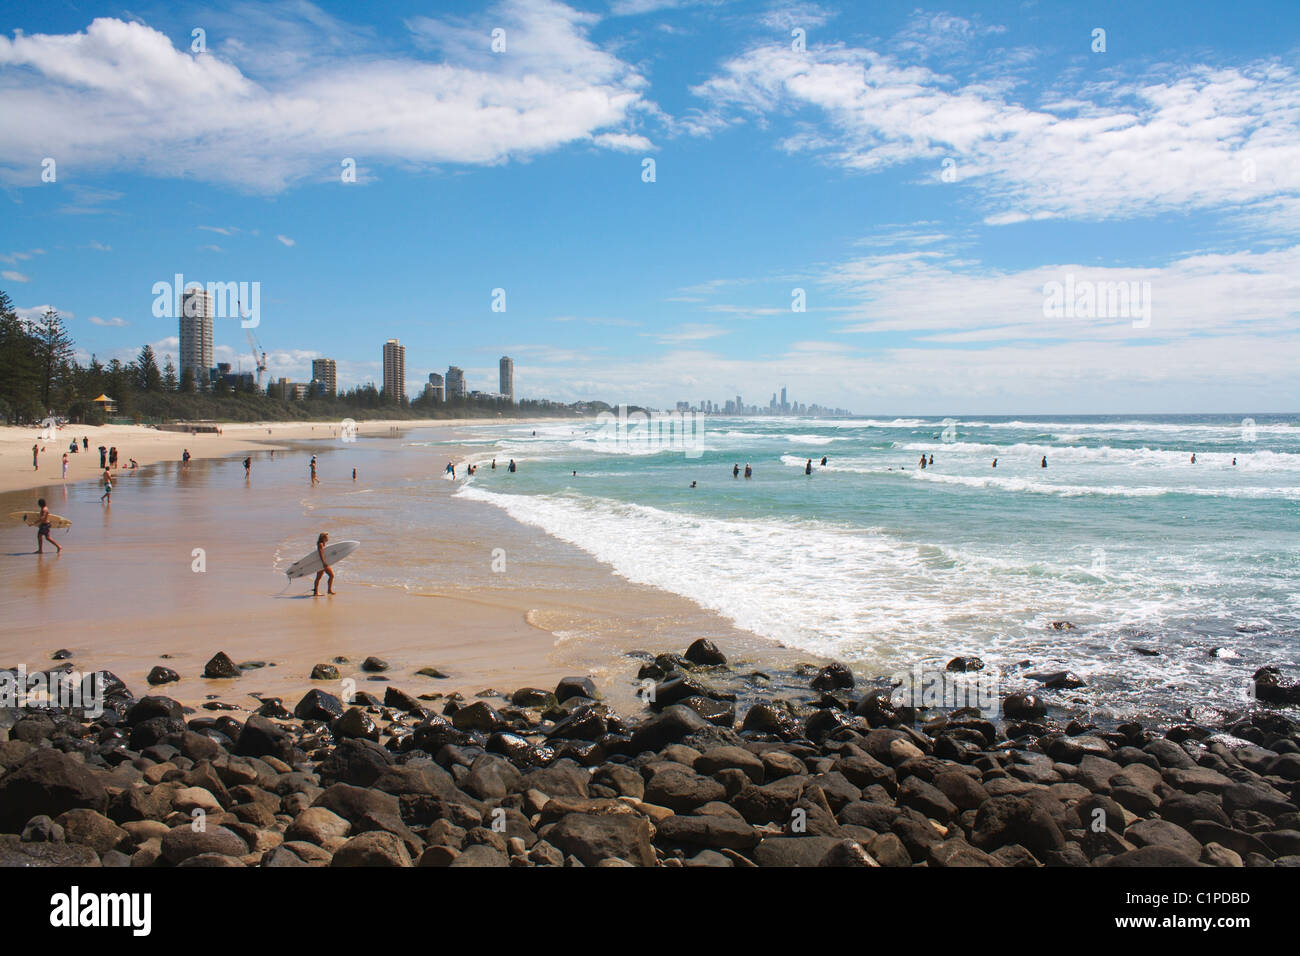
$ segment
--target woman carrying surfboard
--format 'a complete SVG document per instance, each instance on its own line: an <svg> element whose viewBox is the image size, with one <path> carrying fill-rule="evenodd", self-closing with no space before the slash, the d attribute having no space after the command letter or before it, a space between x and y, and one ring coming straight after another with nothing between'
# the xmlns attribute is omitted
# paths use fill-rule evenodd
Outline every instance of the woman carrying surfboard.
<svg viewBox="0 0 1300 956"><path fill-rule="evenodd" d="M328 575L327 592L330 596L335 593L332 589L334 573L325 556L325 546L328 540L328 533L323 532L318 535L317 546L317 553L323 568L316 573L313 589L313 596L318 595L318 588L322 575Z"/></svg>

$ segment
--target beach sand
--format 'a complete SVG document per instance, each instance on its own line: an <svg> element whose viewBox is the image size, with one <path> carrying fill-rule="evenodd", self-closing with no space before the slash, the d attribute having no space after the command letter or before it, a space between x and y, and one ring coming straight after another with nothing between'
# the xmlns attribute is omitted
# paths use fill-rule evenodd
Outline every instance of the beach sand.
<svg viewBox="0 0 1300 956"><path fill-rule="evenodd" d="M57 481L60 452L42 455L39 486L21 471L21 442L26 442L30 470L30 436L5 436L0 514L35 508L37 494L74 525L55 534L65 552L35 555L35 531L11 521L0 527L0 582L6 627L0 639L0 667L24 663L29 672L53 666L50 654L66 647L77 670L110 669L138 695L149 691L145 676L156 664L176 670L183 679L155 689L195 707L211 699L253 710L261 696L281 696L290 708L311 685L337 694L346 689L339 681L308 681L313 665L345 657L340 677L382 698L385 684L359 668L371 654L391 665L382 676L408 693L474 693L532 685L549 688L567 674L592 675L616 706L635 709L637 663L626 655L631 650L679 652L699 636L768 663L789 653L680 597L622 580L583 552L509 518L492 506L454 497L458 484L439 480L444 463L468 454L457 442L464 421L422 430L401 422L401 437L388 437L393 423L365 423L361 442L343 443L305 425L225 426L223 436L185 436L120 426L90 430L91 454L79 453L82 481ZM363 547L337 567L336 596L310 596L310 578L287 584L282 568L311 552L320 529L336 540L359 539ZM111 505L100 504L96 445L113 444L143 467L119 474ZM208 680L200 676L206 661L220 650L237 662L265 662L234 680ZM321 485L310 486L307 465L312 453L320 456ZM245 482L241 460L246 452L254 458L251 480ZM448 680L417 675L425 666L441 669ZM197 459L186 467L176 460L186 446Z"/></svg>

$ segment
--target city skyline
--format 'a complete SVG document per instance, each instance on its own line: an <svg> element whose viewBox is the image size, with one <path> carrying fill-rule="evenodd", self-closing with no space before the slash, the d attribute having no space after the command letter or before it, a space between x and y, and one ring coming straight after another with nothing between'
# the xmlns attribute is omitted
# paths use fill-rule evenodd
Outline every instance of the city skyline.
<svg viewBox="0 0 1300 956"><path fill-rule="evenodd" d="M84 358L129 359L144 344L181 359L175 322L150 314L153 286L175 274L258 285L269 380L307 380L314 358L335 358L340 389L383 379L372 323L419 355L460 362L473 390L492 390L500 355L513 357L521 398L592 399L671 407L685 396L790 393L878 414L1289 410L1296 402L1292 356L1300 351L1300 72L1288 58L1300 40L1293 4L1264 0L1251 18L1224 18L1169 0L1096 13L1042 2L1011 11L989 2L855 4L662 0L501 0L434 15L413 0L382 6L245 4L237 16L197 5L15 9L0 42L0 182L5 206L0 282L25 317L59 309ZM252 371L258 360L238 317L214 317L213 361ZM433 362L407 370L406 394L419 393ZM489 45L496 28L511 38L499 52Z"/></svg>

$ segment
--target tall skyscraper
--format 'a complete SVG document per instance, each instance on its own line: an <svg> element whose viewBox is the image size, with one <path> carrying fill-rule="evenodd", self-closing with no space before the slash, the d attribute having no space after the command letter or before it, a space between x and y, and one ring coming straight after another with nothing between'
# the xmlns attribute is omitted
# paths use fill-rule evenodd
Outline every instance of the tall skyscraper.
<svg viewBox="0 0 1300 956"><path fill-rule="evenodd" d="M502 356L499 362L499 391L507 400L513 403L514 399L513 378L513 360L507 356Z"/></svg>
<svg viewBox="0 0 1300 956"><path fill-rule="evenodd" d="M208 371L214 366L213 343L213 304L211 295L201 288L187 290L182 294L179 321L179 334L180 372L191 369L197 382L206 382L209 376Z"/></svg>
<svg viewBox="0 0 1300 956"><path fill-rule="evenodd" d="M787 389L783 386L781 389L781 393L780 408L782 412L789 412L789 407L787 401Z"/></svg>
<svg viewBox="0 0 1300 956"><path fill-rule="evenodd" d="M445 380L446 397L448 401L464 399L467 393L463 370L455 366L449 366Z"/></svg>
<svg viewBox="0 0 1300 956"><path fill-rule="evenodd" d="M336 374L336 360L325 358L320 358L312 360L312 379L319 384L319 393L327 396L335 396L337 387Z"/></svg>
<svg viewBox="0 0 1300 956"><path fill-rule="evenodd" d="M402 401L405 397L405 384L404 347L400 345L397 339L389 339L383 347L383 393L396 401Z"/></svg>
<svg viewBox="0 0 1300 956"><path fill-rule="evenodd" d="M440 402L444 402L446 398L444 379L442 375L435 372L431 372L428 377L428 384L426 388L427 392L434 401Z"/></svg>

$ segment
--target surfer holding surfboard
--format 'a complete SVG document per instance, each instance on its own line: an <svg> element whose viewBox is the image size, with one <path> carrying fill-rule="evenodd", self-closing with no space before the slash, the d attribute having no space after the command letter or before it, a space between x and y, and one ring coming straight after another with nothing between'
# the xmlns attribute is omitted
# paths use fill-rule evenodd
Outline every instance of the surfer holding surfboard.
<svg viewBox="0 0 1300 956"><path fill-rule="evenodd" d="M57 553L61 553L61 546L53 540L50 534L51 526L51 515L44 498L39 498L38 503L40 508L37 538L38 554L43 554L43 539L55 546Z"/></svg>
<svg viewBox="0 0 1300 956"><path fill-rule="evenodd" d="M335 593L332 589L334 578L334 573L326 558L325 551L325 545L328 540L328 533L322 532L318 537L316 549L322 568L316 572L312 595L318 595L318 588L322 575L328 575L327 592L330 596Z"/></svg>

